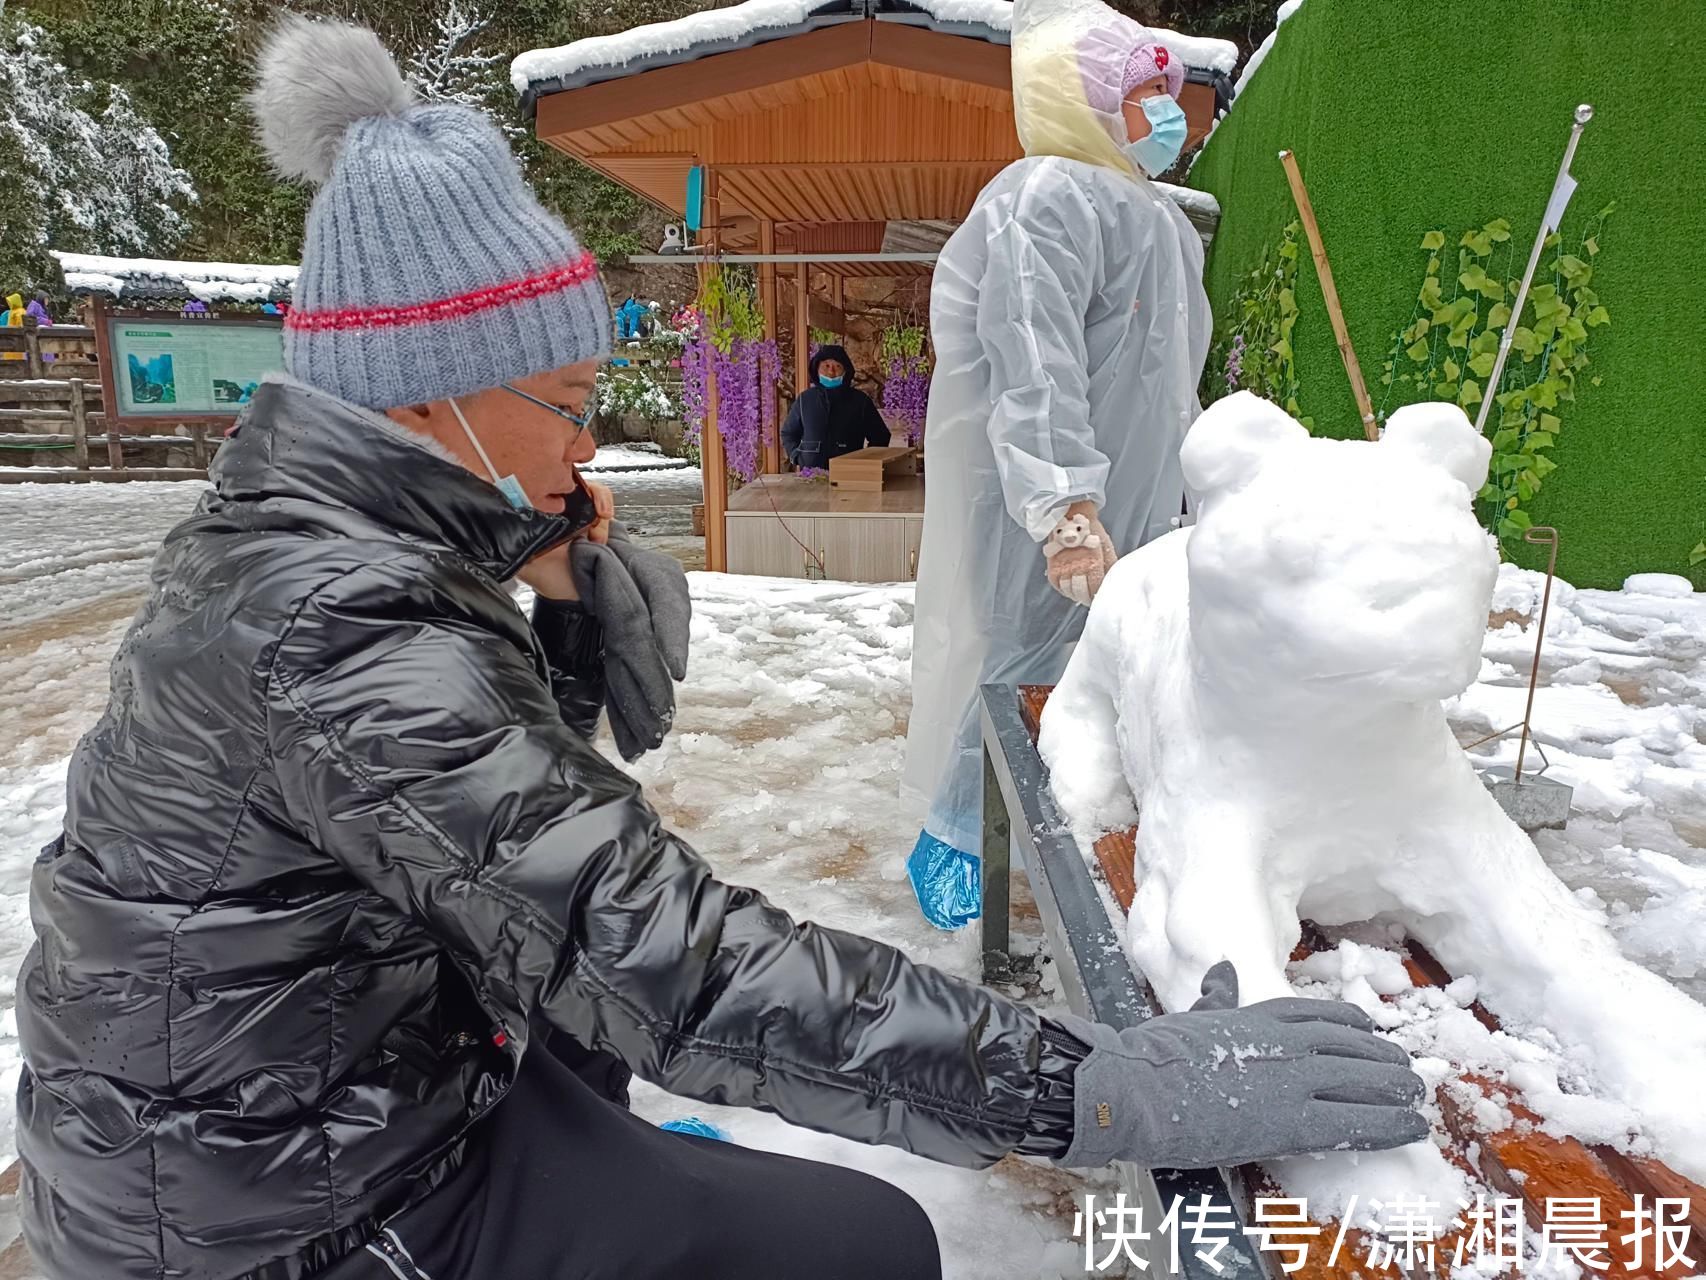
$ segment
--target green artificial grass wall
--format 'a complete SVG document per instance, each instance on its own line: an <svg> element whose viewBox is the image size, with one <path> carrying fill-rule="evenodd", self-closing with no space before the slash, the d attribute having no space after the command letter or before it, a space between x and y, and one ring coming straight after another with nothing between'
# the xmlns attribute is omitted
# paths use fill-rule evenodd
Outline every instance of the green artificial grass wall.
<svg viewBox="0 0 1706 1280"><path fill-rule="evenodd" d="M1597 108L1571 167L1580 184L1563 225L1569 244L1615 198L1592 281L1613 322L1591 333L1591 367L1562 416L1552 472L1528 508L1534 520L1560 529L1559 573L1579 586L1615 587L1635 571L1679 572L1706 588L1706 564L1689 568L1690 551L1706 537L1706 58L1706 3L1671 0L1428 0L1309 0L1280 30L1275 45L1192 169L1191 184L1216 194L1224 211L1208 268L1208 289L1219 318L1241 281L1296 214L1277 152L1295 150L1318 217L1355 348L1377 407L1387 391L1379 384L1393 333L1410 322L1427 257L1418 247L1427 230L1445 230L1452 278L1458 234L1502 217L1510 221L1519 277L1552 185L1578 101ZM1301 410L1322 434L1355 436L1361 427L1306 247L1296 280L1299 314L1293 338ZM1522 547L1515 559L1543 568L1534 548Z"/></svg>

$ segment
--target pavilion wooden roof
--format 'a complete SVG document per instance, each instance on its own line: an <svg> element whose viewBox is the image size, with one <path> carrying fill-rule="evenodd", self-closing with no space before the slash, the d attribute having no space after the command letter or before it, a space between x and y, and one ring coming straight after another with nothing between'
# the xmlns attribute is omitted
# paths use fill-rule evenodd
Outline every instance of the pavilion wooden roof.
<svg viewBox="0 0 1706 1280"><path fill-rule="evenodd" d="M696 164L713 168L718 176L724 248L738 251L757 244L759 221L773 222L780 252L875 252L889 221L963 220L978 193L1002 168L1023 155L1014 126L1008 45L985 38L872 17L792 34L751 46L536 95L537 136L664 209L683 215L688 170ZM1192 80L1182 97L1194 141L1207 134L1216 106L1216 85ZM900 275L917 268L883 263L837 267L837 274Z"/></svg>

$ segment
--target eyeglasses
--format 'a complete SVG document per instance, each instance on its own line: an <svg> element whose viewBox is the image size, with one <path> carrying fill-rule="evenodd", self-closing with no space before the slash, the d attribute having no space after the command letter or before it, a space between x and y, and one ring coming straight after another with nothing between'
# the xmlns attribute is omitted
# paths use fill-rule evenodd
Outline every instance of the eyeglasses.
<svg viewBox="0 0 1706 1280"><path fill-rule="evenodd" d="M503 388L531 403L573 423L579 429L584 430L595 416L597 408L596 388L589 392L580 415L574 413L533 396L508 383L502 383Z"/></svg>

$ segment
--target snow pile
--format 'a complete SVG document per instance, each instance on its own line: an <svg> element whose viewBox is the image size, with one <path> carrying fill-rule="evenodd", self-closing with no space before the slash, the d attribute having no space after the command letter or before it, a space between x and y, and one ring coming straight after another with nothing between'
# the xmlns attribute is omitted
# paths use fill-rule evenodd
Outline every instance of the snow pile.
<svg viewBox="0 0 1706 1280"><path fill-rule="evenodd" d="M1706 1177L1706 1119L1697 1098L1706 1060L1706 1009L1621 955L1603 914L1571 893L1493 801L1453 737L1441 705L1475 680L1498 568L1492 546L1470 512L1490 451L1456 407L1424 403L1395 413L1380 444L1315 439L1275 407L1242 392L1218 403L1194 425L1181 452L1188 482L1201 499L1199 522L1121 560L1097 599L1080 645L1044 717L1042 745L1064 810L1088 831L1128 825L1142 811L1129 939L1135 958L1169 1008L1188 1005L1204 970L1223 957L1235 962L1247 1002L1291 992L1285 968L1303 916L1330 927L1378 918L1399 924L1456 975L1474 978L1485 1004L1518 1035L1555 1036L1588 1103L1532 1071L1521 1083L1535 1110L1577 1133L1622 1145L1648 1141L1679 1173ZM1694 710L1628 707L1617 717L1597 693L1565 687L1561 718L1593 719L1603 734L1689 755L1705 750L1686 731ZM1430 1195L1457 1176L1426 1144L1404 1152L1315 1165L1319 1187L1407 1180ZM1339 975L1359 995L1392 978L1389 968ZM1638 597L1662 616L1698 606L1679 597Z"/></svg>
<svg viewBox="0 0 1706 1280"><path fill-rule="evenodd" d="M685 470L692 466L684 459L668 457L655 444L649 447L613 445L599 447L592 461L579 467L582 473L591 475L640 471Z"/></svg>
<svg viewBox="0 0 1706 1280"><path fill-rule="evenodd" d="M121 299L128 285L148 281L156 290L161 282L179 286L188 295L205 302L265 302L279 289L289 290L295 283L299 268L294 265L273 265L130 258L52 251L65 276L68 288L77 293L101 293Z"/></svg>
<svg viewBox="0 0 1706 1280"><path fill-rule="evenodd" d="M1706 1001L1706 764L1706 599L1679 576L1644 574L1631 577L1621 592L1578 590L1563 582L1554 585L1526 768L1549 762L1548 776L1573 786L1574 815L1566 832L1538 832L1536 843L1558 875L1604 910L1609 927L1629 955ZM1480 681L1446 706L1460 740L1468 742L1521 720L1544 577L1505 565L1493 601L1494 630L1485 640ZM1514 736L1476 752L1487 763L1513 765L1518 747Z"/></svg>
<svg viewBox="0 0 1706 1280"><path fill-rule="evenodd" d="M612 35L585 38L565 45L526 51L511 61L511 80L516 92L523 93L535 82L568 77L593 67L619 68L628 64L685 52L699 45L738 41L762 32L797 27L806 21L823 0L745 0L741 4L698 12L676 20L643 25Z"/></svg>
<svg viewBox="0 0 1706 1280"><path fill-rule="evenodd" d="M1169 199L1185 213L1218 221L1222 212L1218 199L1211 193L1177 185L1151 180L1151 185L1155 190Z"/></svg>
<svg viewBox="0 0 1706 1280"><path fill-rule="evenodd" d="M511 82L519 94L535 83L570 77L592 68L621 68L653 59L686 53L702 46L737 42L769 32L779 32L804 25L823 4L823 0L748 0L730 7L701 11L679 19L636 27L613 35L586 38L560 47L536 49L519 54L511 63ZM911 0L912 6L940 22L981 25L1002 33L1012 29L1012 0ZM1190 66L1230 74L1236 66L1238 51L1231 42L1155 29L1153 34Z"/></svg>

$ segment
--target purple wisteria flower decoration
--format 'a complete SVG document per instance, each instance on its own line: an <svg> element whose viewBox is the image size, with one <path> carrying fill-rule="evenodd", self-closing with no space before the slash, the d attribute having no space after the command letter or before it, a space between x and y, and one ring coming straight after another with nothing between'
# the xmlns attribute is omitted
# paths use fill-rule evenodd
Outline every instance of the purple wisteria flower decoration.
<svg viewBox="0 0 1706 1280"><path fill-rule="evenodd" d="M888 361L882 393L881 412L891 428L903 434L908 445L917 445L922 436L926 420L930 379L930 362L925 356L891 355Z"/></svg>
<svg viewBox="0 0 1706 1280"><path fill-rule="evenodd" d="M1228 350L1225 369L1225 380L1229 391L1238 389L1242 370L1242 359L1246 344L1242 334L1236 334Z"/></svg>
<svg viewBox="0 0 1706 1280"><path fill-rule="evenodd" d="M681 361L686 438L700 446L707 414L710 380L714 376L717 394L717 422L729 473L746 483L761 472L761 442L775 439L778 428L774 391L780 375L780 356L774 339L731 337L726 353L715 343L699 313L686 311L678 315L676 326L685 336Z"/></svg>

